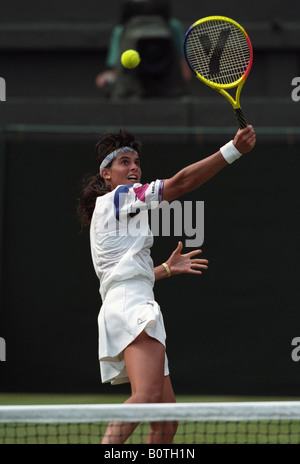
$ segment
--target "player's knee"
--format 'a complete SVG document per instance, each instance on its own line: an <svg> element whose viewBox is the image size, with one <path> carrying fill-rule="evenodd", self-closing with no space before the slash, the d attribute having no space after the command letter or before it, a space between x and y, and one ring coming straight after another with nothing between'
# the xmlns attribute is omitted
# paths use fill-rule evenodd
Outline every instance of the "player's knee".
<svg viewBox="0 0 300 464"><path fill-rule="evenodd" d="M149 392L149 393L145 395L146 403L160 403L162 398L162 392L158 390L159 391L155 391Z"/></svg>
<svg viewBox="0 0 300 464"><path fill-rule="evenodd" d="M136 402L141 403L160 403L162 399L162 391L159 389L153 389L153 390L145 392L141 392L134 395L134 398Z"/></svg>
<svg viewBox="0 0 300 464"><path fill-rule="evenodd" d="M162 391L160 390L153 390L150 395L150 403L160 403L162 399Z"/></svg>
<svg viewBox="0 0 300 464"><path fill-rule="evenodd" d="M170 421L168 422L167 423L167 432L170 436L174 436L176 434L178 427L178 422L176 421Z"/></svg>
<svg viewBox="0 0 300 464"><path fill-rule="evenodd" d="M178 422L176 421L160 421L156 422L151 422L151 434L161 435L163 442L170 443L175 435L177 431L178 427Z"/></svg>

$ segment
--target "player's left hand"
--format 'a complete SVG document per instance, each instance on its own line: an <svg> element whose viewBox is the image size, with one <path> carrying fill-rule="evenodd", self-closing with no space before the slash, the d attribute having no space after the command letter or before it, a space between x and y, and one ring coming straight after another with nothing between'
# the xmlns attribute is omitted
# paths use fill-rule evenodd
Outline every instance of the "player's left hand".
<svg viewBox="0 0 300 464"><path fill-rule="evenodd" d="M180 240L177 247L174 251L170 257L166 262L170 269L172 275L185 273L194 274L202 274L202 270L207 269L208 267L208 259L193 258L202 253L202 250L200 249L192 251L186 254L181 254L182 249L183 245Z"/></svg>

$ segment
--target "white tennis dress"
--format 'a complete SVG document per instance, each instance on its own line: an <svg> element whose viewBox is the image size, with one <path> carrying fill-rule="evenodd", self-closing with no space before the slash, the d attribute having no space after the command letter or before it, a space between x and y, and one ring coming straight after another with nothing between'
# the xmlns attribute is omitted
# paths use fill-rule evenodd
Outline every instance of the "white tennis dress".
<svg viewBox="0 0 300 464"><path fill-rule="evenodd" d="M163 180L157 180L145 185L139 184L119 186L114 190L97 199L91 223L90 232L91 252L95 271L100 281L100 291L102 303L98 319L99 339L99 357L102 382L116 384L125 383L129 381L124 361L124 350L144 329L148 335L157 339L165 346L166 338L163 317L159 306L155 300L153 292L154 278L153 263L150 254L150 249L153 244L153 236L149 227L148 218L148 209L157 207L162 200ZM167 356L165 356L165 375L169 374Z"/></svg>

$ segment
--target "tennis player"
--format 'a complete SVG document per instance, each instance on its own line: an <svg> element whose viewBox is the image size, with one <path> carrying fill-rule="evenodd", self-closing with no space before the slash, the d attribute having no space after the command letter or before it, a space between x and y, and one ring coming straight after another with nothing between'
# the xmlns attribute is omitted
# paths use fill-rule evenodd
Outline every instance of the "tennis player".
<svg viewBox="0 0 300 464"><path fill-rule="evenodd" d="M142 145L131 133L123 130L118 133L108 134L97 143L96 150L100 171L86 183L79 201L78 211L82 225L90 226L91 253L95 271L100 281L100 290L102 305L99 315L99 356L102 382L116 384L131 382L131 396L125 403L145 403L176 402L170 378L166 350L166 336L162 313L153 293L153 287L156 280L182 273L199 274L208 267L208 260L199 258L201 249L185 254L181 254L182 246L181 242L166 262L154 268L150 254L153 238L146 217L148 209L158 206L162 200L171 201L199 187L226 166L245 153L249 152L255 145L255 133L251 125L246 128L238 131L235 138L214 154L183 169L170 178L163 180L155 180L148 184L141 184L141 171L140 156ZM171 443L176 432L177 424L172 422L162 423L150 423L150 432L146 443ZM103 438L102 443L124 443L138 424L111 422ZM135 226L140 221L140 229Z"/></svg>

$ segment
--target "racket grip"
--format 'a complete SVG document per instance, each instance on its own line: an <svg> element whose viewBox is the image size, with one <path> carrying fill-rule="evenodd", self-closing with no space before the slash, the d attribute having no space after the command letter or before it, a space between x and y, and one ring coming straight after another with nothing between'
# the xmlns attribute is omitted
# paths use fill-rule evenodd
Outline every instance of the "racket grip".
<svg viewBox="0 0 300 464"><path fill-rule="evenodd" d="M234 110L235 115L240 129L247 127L247 122L244 115L242 110L239 108Z"/></svg>

